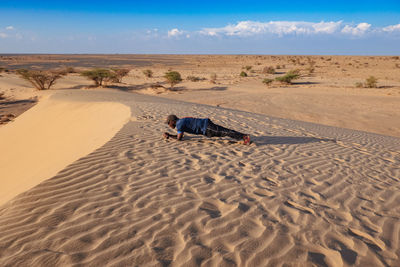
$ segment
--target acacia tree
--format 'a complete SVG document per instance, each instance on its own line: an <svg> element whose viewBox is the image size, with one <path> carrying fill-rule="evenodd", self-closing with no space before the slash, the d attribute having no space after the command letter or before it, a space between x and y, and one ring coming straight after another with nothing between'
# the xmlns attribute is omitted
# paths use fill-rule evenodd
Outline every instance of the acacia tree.
<svg viewBox="0 0 400 267"><path fill-rule="evenodd" d="M175 85L182 81L182 79L180 73L176 71L170 71L166 73L165 74L164 76L166 80L171 86L171 88Z"/></svg>
<svg viewBox="0 0 400 267"><path fill-rule="evenodd" d="M104 82L108 82L116 79L116 74L113 72L107 69L92 69L94 70L89 70L81 72L81 75L88 78L89 79L94 81L96 87L100 87L104 85Z"/></svg>
<svg viewBox="0 0 400 267"><path fill-rule="evenodd" d="M130 70L128 69L112 69L113 73L114 71L115 77L112 81L117 83L121 83L122 82L122 78L128 75L128 74Z"/></svg>
<svg viewBox="0 0 400 267"><path fill-rule="evenodd" d="M17 69L17 74L22 78L30 82L33 86L39 90L46 90L51 88L59 78L63 77L67 73L60 71L49 71L33 70L19 69L18 71Z"/></svg>

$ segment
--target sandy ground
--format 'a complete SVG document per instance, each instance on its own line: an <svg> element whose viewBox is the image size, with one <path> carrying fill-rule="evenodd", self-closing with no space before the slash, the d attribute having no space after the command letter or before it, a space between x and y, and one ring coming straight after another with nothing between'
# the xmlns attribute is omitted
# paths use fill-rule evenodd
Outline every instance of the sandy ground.
<svg viewBox="0 0 400 267"><path fill-rule="evenodd" d="M155 69L155 78L142 78L141 69L133 70L117 89L83 90L90 83L75 75L60 80L53 92L37 92L11 74L0 78L0 86L7 95L38 97L38 104L9 123L0 127L0 142L7 147L0 160L2 185L16 188L0 207L0 266L105 266L334 266L398 266L400 262L400 138L266 115L270 110L266 107L292 99L284 110L295 110L326 115L336 107L344 108L357 97L364 102L347 108L353 117L373 116L367 108L374 108L373 100L386 104L380 111L383 115L397 110L389 101L398 99L397 87L369 89L334 87L323 77L317 78L327 83L326 89L299 84L288 87L259 87L256 82L259 77L235 78L224 77L222 68L216 84L187 82L177 85L177 90L151 89L151 85L161 80L164 68ZM184 142L161 139L161 133L168 130L163 120L170 112L182 116L211 117L214 122L251 134L253 143L249 146L241 145L227 138L209 138L187 135ZM263 88L278 99L267 103L268 95L259 95ZM20 177L37 173L27 185ZM337 109L338 118L345 118L345 111ZM184 102L180 99L207 103L212 105ZM351 99L344 105L338 105L347 98L346 91ZM371 127L367 120L359 124L363 127ZM385 82L395 84L395 78L389 77ZM392 113L392 122L396 122L398 114ZM228 101L224 108L222 93ZM20 171L12 178L12 171ZM158 94L152 96L139 93ZM193 72L188 68L181 71Z"/></svg>

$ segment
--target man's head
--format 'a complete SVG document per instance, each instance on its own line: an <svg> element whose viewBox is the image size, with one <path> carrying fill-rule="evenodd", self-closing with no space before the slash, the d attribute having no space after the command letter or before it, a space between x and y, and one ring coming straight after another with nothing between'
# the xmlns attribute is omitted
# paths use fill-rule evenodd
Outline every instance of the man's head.
<svg viewBox="0 0 400 267"><path fill-rule="evenodd" d="M168 116L166 122L169 126L170 127L173 129L175 128L177 120L180 119L175 115L172 114Z"/></svg>

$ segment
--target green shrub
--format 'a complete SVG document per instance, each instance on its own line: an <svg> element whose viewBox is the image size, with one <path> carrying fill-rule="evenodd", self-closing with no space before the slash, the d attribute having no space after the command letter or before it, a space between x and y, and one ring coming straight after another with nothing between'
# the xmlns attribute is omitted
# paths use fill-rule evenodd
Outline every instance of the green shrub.
<svg viewBox="0 0 400 267"><path fill-rule="evenodd" d="M275 74L275 69L273 67L269 66L265 67L264 67L262 72L268 74Z"/></svg>
<svg viewBox="0 0 400 267"><path fill-rule="evenodd" d="M170 71L166 73L165 73L164 77L166 80L171 86L171 88L175 85L182 81L182 79L180 73L176 71Z"/></svg>
<svg viewBox="0 0 400 267"><path fill-rule="evenodd" d="M33 70L19 69L16 73L23 79L29 81L36 89L41 90L46 90L51 88L55 83L58 79L65 75L65 72L55 71L49 71Z"/></svg>
<svg viewBox="0 0 400 267"><path fill-rule="evenodd" d="M153 71L149 69L145 69L147 70L143 70L143 75L144 73L145 77L150 78L153 76Z"/></svg>
<svg viewBox="0 0 400 267"><path fill-rule="evenodd" d="M273 79L272 79L267 78L263 79L262 83L263 83L268 86L269 85L273 82Z"/></svg>
<svg viewBox="0 0 400 267"><path fill-rule="evenodd" d="M242 71L240 74L241 77L247 77L248 76L246 72Z"/></svg>
<svg viewBox="0 0 400 267"><path fill-rule="evenodd" d="M187 78L186 79L193 82L196 82L204 80L205 79L200 77L194 76L187 76Z"/></svg>
<svg viewBox="0 0 400 267"><path fill-rule="evenodd" d="M370 77L366 79L365 86L365 87L370 88L377 88L377 84L378 80L376 77L372 76L370 76Z"/></svg>
<svg viewBox="0 0 400 267"><path fill-rule="evenodd" d="M282 83L291 84L292 82L292 80L298 79L300 77L300 73L299 70L292 70L288 72L283 76L277 77L276 76L275 80L280 82Z"/></svg>
<svg viewBox="0 0 400 267"><path fill-rule="evenodd" d="M107 69L92 69L94 70L90 70L81 72L81 75L88 78L89 79L94 81L96 87L103 86L105 82L113 81L117 78L115 73Z"/></svg>
<svg viewBox="0 0 400 267"><path fill-rule="evenodd" d="M128 75L128 74L130 70L128 69L112 69L112 70L114 73L115 77L110 80L113 82L120 83L122 82L122 78Z"/></svg>

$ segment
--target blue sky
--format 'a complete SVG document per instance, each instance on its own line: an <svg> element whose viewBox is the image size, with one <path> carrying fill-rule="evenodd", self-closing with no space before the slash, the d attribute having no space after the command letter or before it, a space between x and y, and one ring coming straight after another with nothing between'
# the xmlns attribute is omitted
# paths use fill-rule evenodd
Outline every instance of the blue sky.
<svg viewBox="0 0 400 267"><path fill-rule="evenodd" d="M123 1L119 0L109 1L20 1L1 0L0 5L0 53L185 53L208 54L345 54L368 55L400 55L400 1L332 1L328 3L324 1L205 1Z"/></svg>

